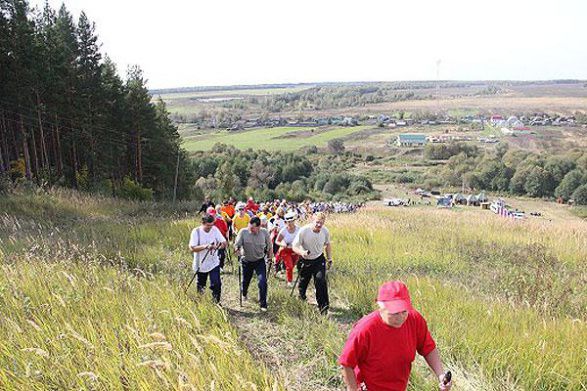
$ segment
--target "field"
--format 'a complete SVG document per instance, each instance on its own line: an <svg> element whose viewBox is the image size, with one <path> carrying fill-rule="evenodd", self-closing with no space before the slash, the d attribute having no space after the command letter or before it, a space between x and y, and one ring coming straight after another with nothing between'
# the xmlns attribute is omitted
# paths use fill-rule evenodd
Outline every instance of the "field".
<svg viewBox="0 0 587 391"><path fill-rule="evenodd" d="M224 277L222 309L191 292L184 296L182 288L189 277L190 258L185 248L190 229L197 224L192 205L131 203L64 192L45 194L23 194L0 198L0 269L0 352L0 382L6 390L35 389L252 389L331 390L342 388L335 361L352 323L372 309L378 284L393 277L406 280L416 305L426 318L448 368L455 374L455 390L587 390L587 273L587 223L558 207L552 217L513 221L483 211L464 207L449 211L424 206L393 209L373 205L354 215L334 215L327 220L333 239L335 265L329 274L333 310L328 317L320 317L314 307L291 298L283 280L269 277L269 313L260 314L254 301L239 307L235 264L230 264ZM412 375L410 390L436 389L420 359ZM256 295L253 282L251 297Z"/></svg>
<svg viewBox="0 0 587 391"><path fill-rule="evenodd" d="M289 127L261 128L237 131L221 131L192 136L192 132L184 127L181 131L184 141L183 146L187 151L208 150L212 148L216 143L222 143L235 146L241 149L263 149L271 151L281 150L282 151L294 151L306 146L314 145L318 147L325 147L328 141L337 138L343 138L353 134L359 133L369 128L368 126L357 126L353 127L329 127L311 128Z"/></svg>
<svg viewBox="0 0 587 391"><path fill-rule="evenodd" d="M303 106L297 107L293 110L285 110L267 113L261 104L262 98L292 92L298 92L309 89L312 85L289 86L285 88L278 88L243 90L228 90L203 91L190 93L182 92L160 94L161 98L168 104L169 111L173 114L180 114L187 118L193 118L205 112L210 113L228 110L232 113L237 113L243 118L257 118L265 114L277 117L285 117L296 118L300 116L324 117L333 116L360 116L386 114L390 115L398 112L443 113L452 115L501 113L506 115L520 115L520 113L547 113L565 115L573 115L577 112L584 112L587 105L587 89L582 82L566 84L538 82L518 85L505 82L488 82L472 83L461 87L437 88L412 88L398 89L397 94L413 93L413 99L375 103L370 103L349 107L340 107L328 109L319 109ZM233 98L243 98L243 105L239 107L225 107ZM493 85L499 86L499 92L489 95L483 91ZM258 98L256 103L247 99L250 97ZM340 86L348 86L341 82Z"/></svg>

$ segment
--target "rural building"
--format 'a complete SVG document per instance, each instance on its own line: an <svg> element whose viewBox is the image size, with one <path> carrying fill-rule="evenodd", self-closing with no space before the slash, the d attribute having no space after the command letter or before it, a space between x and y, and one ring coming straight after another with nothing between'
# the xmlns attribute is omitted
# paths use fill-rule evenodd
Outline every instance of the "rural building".
<svg viewBox="0 0 587 391"><path fill-rule="evenodd" d="M400 134L397 139L397 145L400 146L424 146L427 142L426 135L422 134Z"/></svg>
<svg viewBox="0 0 587 391"><path fill-rule="evenodd" d="M499 115L493 115L490 117L490 121L492 125L495 125L504 120L503 116Z"/></svg>

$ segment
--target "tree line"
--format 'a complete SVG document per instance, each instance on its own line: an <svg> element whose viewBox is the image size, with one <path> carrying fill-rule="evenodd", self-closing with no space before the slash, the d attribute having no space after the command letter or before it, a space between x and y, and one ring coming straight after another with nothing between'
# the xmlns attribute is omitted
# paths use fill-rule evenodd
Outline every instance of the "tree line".
<svg viewBox="0 0 587 391"><path fill-rule="evenodd" d="M130 66L124 80L120 77L112 60L101 52L95 26L83 11L76 22L64 5L56 11L46 4L42 10L31 9L26 0L0 0L0 176L16 181L22 178L39 184L60 185L91 191L97 190L122 195L135 190L143 192L144 197L166 198L172 195L179 161L177 196L182 199L190 196L193 181L191 167L186 154L180 147L180 138L176 127L170 120L164 103L160 101L154 104L147 88L145 76L139 66Z"/></svg>
<svg viewBox="0 0 587 391"><path fill-rule="evenodd" d="M441 147L432 145L426 146L424 154L428 159L448 159L445 164L432 169L428 175L427 184L431 186L448 186L459 187L463 185L478 190L486 190L542 198L556 198L566 202L573 199L576 204L587 205L587 152L578 149L555 155L539 154L527 151L510 149L507 143L499 143L493 151L483 151L463 143L456 143Z"/></svg>
<svg viewBox="0 0 587 391"><path fill-rule="evenodd" d="M226 199L231 196L241 199L251 196L261 200L284 198L294 201L314 200L327 201L356 201L360 202L378 197L378 192L374 190L370 181L362 176L350 174L346 172L350 167L347 156L319 155L316 148L309 148L305 151L293 153L244 150L223 144L216 144L211 151L197 153L194 162L194 173L197 178L196 189L200 197L207 196L215 200Z"/></svg>

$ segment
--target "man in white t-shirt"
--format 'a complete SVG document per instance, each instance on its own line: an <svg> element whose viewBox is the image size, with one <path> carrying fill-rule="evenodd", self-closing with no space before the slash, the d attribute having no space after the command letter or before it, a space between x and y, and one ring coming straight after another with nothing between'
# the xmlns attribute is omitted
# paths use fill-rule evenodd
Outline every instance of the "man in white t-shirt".
<svg viewBox="0 0 587 391"><path fill-rule="evenodd" d="M201 293L204 291L208 277L210 277L210 287L213 296L216 302L220 302L221 290L220 267L220 261L218 255L217 250L226 248L226 239L215 225L215 217L209 214L202 216L202 225L192 230L189 245L190 250L194 253L193 265L192 266L194 272L197 273L197 290Z"/></svg>
<svg viewBox="0 0 587 391"><path fill-rule="evenodd" d="M317 212L313 218L313 222L301 228L294 240L293 245L293 250L302 258L298 264L299 270L299 296L302 300L306 300L306 292L310 281L313 276L316 293L316 298L320 312L325 315L328 311L329 305L329 300L326 276L326 264L330 268L332 261L332 255L329 232L324 225L326 215L322 212ZM326 251L326 257L323 255Z"/></svg>

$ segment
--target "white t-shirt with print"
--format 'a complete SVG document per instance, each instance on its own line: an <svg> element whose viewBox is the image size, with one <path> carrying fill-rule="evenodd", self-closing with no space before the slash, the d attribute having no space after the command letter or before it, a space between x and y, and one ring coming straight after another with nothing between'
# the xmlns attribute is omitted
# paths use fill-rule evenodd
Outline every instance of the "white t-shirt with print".
<svg viewBox="0 0 587 391"><path fill-rule="evenodd" d="M191 235L189 243L190 248L196 246L212 243L225 243L226 241L218 228L213 226L208 233L201 227L193 229ZM212 270L220 264L217 250L213 250L203 259L208 250L204 250L199 252L194 252L193 262L192 267L194 271L198 271L204 273L210 272ZM199 232L199 243L198 240L198 230Z"/></svg>

